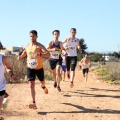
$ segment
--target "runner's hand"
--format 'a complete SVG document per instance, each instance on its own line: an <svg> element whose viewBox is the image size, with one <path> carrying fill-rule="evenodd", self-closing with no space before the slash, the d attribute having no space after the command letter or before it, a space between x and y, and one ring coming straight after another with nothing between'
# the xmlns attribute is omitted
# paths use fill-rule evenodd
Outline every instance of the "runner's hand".
<svg viewBox="0 0 120 120"><path fill-rule="evenodd" d="M13 82L18 82L18 80L16 76L14 75L13 74L11 78L15 81Z"/></svg>
<svg viewBox="0 0 120 120"><path fill-rule="evenodd" d="M69 50L68 46L67 48L66 46L65 50Z"/></svg>
<svg viewBox="0 0 120 120"><path fill-rule="evenodd" d="M18 60L20 60L21 59L19 55L17 59Z"/></svg>

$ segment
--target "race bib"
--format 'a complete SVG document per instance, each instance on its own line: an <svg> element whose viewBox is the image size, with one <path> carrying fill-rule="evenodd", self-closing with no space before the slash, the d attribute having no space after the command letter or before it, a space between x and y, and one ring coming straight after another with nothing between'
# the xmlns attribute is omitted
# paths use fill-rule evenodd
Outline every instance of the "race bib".
<svg viewBox="0 0 120 120"><path fill-rule="evenodd" d="M75 52L76 50L76 46L69 46L69 52Z"/></svg>
<svg viewBox="0 0 120 120"><path fill-rule="evenodd" d="M59 52L57 51L52 51L51 56L51 58L55 59L59 59Z"/></svg>
<svg viewBox="0 0 120 120"><path fill-rule="evenodd" d="M89 68L90 65L89 64L85 64L84 67L85 68Z"/></svg>
<svg viewBox="0 0 120 120"><path fill-rule="evenodd" d="M28 62L28 67L32 69L37 68L38 64L38 63L37 59L30 59Z"/></svg>

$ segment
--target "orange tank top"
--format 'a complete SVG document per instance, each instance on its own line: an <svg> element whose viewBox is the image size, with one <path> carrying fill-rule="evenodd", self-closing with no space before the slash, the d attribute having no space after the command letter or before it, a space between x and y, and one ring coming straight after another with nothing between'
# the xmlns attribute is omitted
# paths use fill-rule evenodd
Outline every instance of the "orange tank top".
<svg viewBox="0 0 120 120"><path fill-rule="evenodd" d="M43 68L42 57L39 55L43 52L42 51L39 47L38 49L36 45L35 46L34 45L31 49L28 45L26 49L27 57L27 67L33 69L39 69ZM35 54L38 54L38 56L35 56Z"/></svg>

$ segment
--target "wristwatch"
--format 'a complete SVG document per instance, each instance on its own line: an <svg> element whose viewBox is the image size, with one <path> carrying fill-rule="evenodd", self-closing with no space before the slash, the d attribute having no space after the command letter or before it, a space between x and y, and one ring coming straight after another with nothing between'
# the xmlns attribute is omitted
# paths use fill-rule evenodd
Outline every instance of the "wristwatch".
<svg viewBox="0 0 120 120"><path fill-rule="evenodd" d="M12 72L11 77L15 75L13 74Z"/></svg>

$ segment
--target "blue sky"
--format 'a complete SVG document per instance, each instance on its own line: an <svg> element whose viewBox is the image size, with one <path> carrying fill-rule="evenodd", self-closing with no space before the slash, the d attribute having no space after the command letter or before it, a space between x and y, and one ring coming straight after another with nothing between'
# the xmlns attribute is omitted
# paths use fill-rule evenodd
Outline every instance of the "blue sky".
<svg viewBox="0 0 120 120"><path fill-rule="evenodd" d="M77 33L76 37L80 38L84 38L86 43L88 47L88 51L100 51L98 52L107 51L117 51L118 49L118 43L120 46L120 0L58 0L4 0L0 0L0 39L5 47L10 45L15 46L24 46L30 41L29 38L29 31L33 29L37 30L38 32L38 41L47 46L47 45L51 39L52 41L52 36L51 32L56 29L59 29L61 32L60 40L63 41L65 38L69 36L69 34L70 28L74 27L77 29Z"/></svg>

